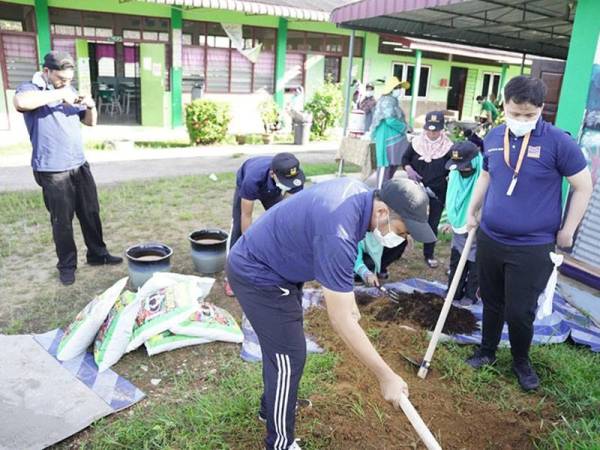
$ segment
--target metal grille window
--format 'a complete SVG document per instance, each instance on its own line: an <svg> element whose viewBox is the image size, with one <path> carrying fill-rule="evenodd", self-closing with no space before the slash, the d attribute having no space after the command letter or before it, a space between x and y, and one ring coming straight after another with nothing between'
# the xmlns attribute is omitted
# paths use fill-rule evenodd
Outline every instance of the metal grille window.
<svg viewBox="0 0 600 450"><path fill-rule="evenodd" d="M335 83L340 82L340 75L341 57L329 56L325 56L325 68L324 75L326 81L329 80Z"/></svg>
<svg viewBox="0 0 600 450"><path fill-rule="evenodd" d="M304 85L304 71L305 53L289 53L286 55L285 76L285 89L292 89Z"/></svg>
<svg viewBox="0 0 600 450"><path fill-rule="evenodd" d="M31 80L32 75L37 71L38 67L36 45L36 39L34 35L19 33L0 33L0 40L4 57L4 62L6 65L6 71L5 75L8 89L15 89L20 83Z"/></svg>
<svg viewBox="0 0 600 450"><path fill-rule="evenodd" d="M232 46L229 38L219 23L208 23L192 21L184 21L183 28L183 35L187 37L183 44L182 59L184 83L183 88L185 92L190 92L194 82L202 77L206 81L205 88L207 93L250 93L264 89L272 94L274 87L275 48L276 34L274 29L258 27L243 26L242 33L244 48L248 49L263 44L256 63L253 63Z"/></svg>

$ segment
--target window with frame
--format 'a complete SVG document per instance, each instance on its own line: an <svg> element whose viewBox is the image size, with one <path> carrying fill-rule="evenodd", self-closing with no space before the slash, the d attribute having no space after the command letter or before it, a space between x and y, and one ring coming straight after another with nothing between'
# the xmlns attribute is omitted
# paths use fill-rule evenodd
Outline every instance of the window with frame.
<svg viewBox="0 0 600 450"><path fill-rule="evenodd" d="M406 97L411 97L412 95L412 82L414 73L414 64L402 63L393 63L393 76L397 77L401 81L408 81L411 85L408 89L401 89L401 96ZM417 95L418 98L426 98L428 94L430 75L431 70L430 66L421 65L419 88Z"/></svg>
<svg viewBox="0 0 600 450"><path fill-rule="evenodd" d="M331 81L335 83L339 83L341 78L340 76L341 68L341 57L333 56L325 56L325 60L324 81Z"/></svg>
<svg viewBox="0 0 600 450"><path fill-rule="evenodd" d="M483 83L481 93L482 96L489 99L492 93L497 99L499 91L500 81L501 74L493 73L484 73L483 79Z"/></svg>
<svg viewBox="0 0 600 450"><path fill-rule="evenodd" d="M232 47L230 40L220 23L208 23L192 21L184 21L183 28L183 34L187 37L183 47L182 55L183 75L183 86L184 92L190 92L194 82L204 78L206 93L250 93L263 89L270 93L274 91L275 49L276 41L276 30L270 28L242 26L242 35L245 49L251 49L262 43L262 49L256 62L253 63L236 49Z"/></svg>

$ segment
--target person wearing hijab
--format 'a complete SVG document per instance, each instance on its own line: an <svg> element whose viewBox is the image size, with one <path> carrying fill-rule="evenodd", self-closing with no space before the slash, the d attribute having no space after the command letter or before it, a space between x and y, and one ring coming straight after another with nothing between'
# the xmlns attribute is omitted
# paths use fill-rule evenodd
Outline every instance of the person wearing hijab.
<svg viewBox="0 0 600 450"><path fill-rule="evenodd" d="M444 115L440 110L426 113L424 132L414 138L408 148L403 154L401 164L410 179L423 185L429 196L429 225L437 236L438 225L443 211L446 197L448 171L445 166L450 156L449 151L453 144L444 131ZM423 253L426 264L431 268L436 268L439 264L434 255L435 243L424 244Z"/></svg>
<svg viewBox="0 0 600 450"><path fill-rule="evenodd" d="M384 180L390 179L396 171L397 166L400 161L395 161L395 157L401 152L403 142L406 136L407 127L405 115L400 106L399 99L403 85L396 77L390 77L386 82L383 89L383 94L377 102L374 111L370 130L366 138L375 141L376 147L376 163L378 170L378 177L377 186L380 187Z"/></svg>
<svg viewBox="0 0 600 450"><path fill-rule="evenodd" d="M467 218L468 206L477 180L481 172L483 157L477 145L469 141L462 141L454 144L450 150L450 158L446 164L446 168L450 170L446 199L446 209L449 225L452 232L450 267L448 286L450 286L467 239ZM468 258L453 299L468 307L478 301L478 282L476 262L476 243L474 239Z"/></svg>

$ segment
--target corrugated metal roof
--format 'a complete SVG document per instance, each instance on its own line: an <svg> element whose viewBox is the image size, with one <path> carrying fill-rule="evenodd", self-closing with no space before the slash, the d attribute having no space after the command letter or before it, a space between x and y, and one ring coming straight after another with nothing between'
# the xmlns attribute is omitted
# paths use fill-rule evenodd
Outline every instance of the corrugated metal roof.
<svg viewBox="0 0 600 450"><path fill-rule="evenodd" d="M591 199L582 222L573 248L572 255L579 260L589 264L594 267L600 269L600 179L596 183Z"/></svg>
<svg viewBox="0 0 600 450"><path fill-rule="evenodd" d="M248 14L265 15L301 20L328 22L330 17L330 13L333 9L350 3L353 0L262 0L258 1L246 0L141 0L147 2L152 3L181 6L185 8L203 8L220 9L240 12Z"/></svg>
<svg viewBox="0 0 600 450"><path fill-rule="evenodd" d="M455 43L468 43L472 45L556 58L566 59L574 15L575 3L571 0L360 0L360 1L334 9L331 16L333 22L345 27L381 33L389 33Z"/></svg>

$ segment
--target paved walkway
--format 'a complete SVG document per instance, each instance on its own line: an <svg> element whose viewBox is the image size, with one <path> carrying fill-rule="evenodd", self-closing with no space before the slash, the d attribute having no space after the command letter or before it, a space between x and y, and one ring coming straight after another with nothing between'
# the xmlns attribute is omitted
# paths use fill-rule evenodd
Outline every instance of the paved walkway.
<svg viewBox="0 0 600 450"><path fill-rule="evenodd" d="M129 151L87 151L86 154L91 166L97 184L102 185L132 180L152 179L185 175L206 174L235 171L246 158L255 155L273 155L280 152L286 151L295 153L302 163L325 163L334 161L337 144L330 142L315 142L305 146L283 145L269 145L220 146L174 149L137 149ZM0 159L0 192L39 189L33 178L29 160L30 154L9 155Z"/></svg>

